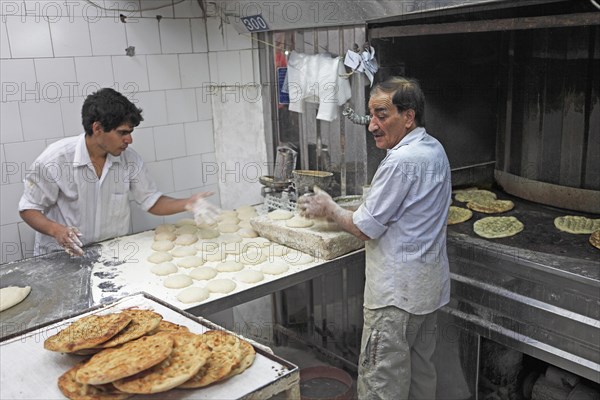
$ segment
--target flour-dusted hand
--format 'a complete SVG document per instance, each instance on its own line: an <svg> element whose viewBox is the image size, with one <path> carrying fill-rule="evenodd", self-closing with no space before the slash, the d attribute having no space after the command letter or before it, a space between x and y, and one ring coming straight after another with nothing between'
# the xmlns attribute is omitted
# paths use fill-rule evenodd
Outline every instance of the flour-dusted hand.
<svg viewBox="0 0 600 400"><path fill-rule="evenodd" d="M305 194L298 199L298 207L301 215L309 218L330 217L337 205L328 193L324 191L317 186L314 186L314 193Z"/></svg>
<svg viewBox="0 0 600 400"><path fill-rule="evenodd" d="M197 225L204 225L202 224L211 225L217 223L217 216L220 214L221 210L206 200L206 198L213 195L213 192L203 192L192 196L187 203L185 209L192 212Z"/></svg>
<svg viewBox="0 0 600 400"><path fill-rule="evenodd" d="M59 232L55 235L55 239L61 247L63 247L67 253L72 256L83 256L84 254L82 248L83 244L80 239L79 239L82 235L78 228L74 227L65 227L59 230Z"/></svg>

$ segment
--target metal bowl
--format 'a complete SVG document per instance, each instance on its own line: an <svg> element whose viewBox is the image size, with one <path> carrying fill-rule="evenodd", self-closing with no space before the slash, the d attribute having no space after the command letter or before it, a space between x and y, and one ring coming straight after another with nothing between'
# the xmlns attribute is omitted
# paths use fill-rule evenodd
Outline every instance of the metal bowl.
<svg viewBox="0 0 600 400"><path fill-rule="evenodd" d="M287 188L291 185L292 181L288 179L289 180L279 181L275 181L273 176L260 176L259 181L262 185L278 191L283 190Z"/></svg>
<svg viewBox="0 0 600 400"><path fill-rule="evenodd" d="M292 170L292 180L298 196L312 191L314 186L317 186L325 191L329 186L333 177L333 173L324 171L310 170Z"/></svg>

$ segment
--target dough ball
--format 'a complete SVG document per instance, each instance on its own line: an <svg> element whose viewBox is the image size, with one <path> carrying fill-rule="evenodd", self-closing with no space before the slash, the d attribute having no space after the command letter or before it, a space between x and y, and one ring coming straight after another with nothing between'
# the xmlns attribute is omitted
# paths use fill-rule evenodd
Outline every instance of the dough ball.
<svg viewBox="0 0 600 400"><path fill-rule="evenodd" d="M210 224L206 223L202 223L197 225L197 228L200 229L213 229L213 230L217 228L218 224L218 222L215 222Z"/></svg>
<svg viewBox="0 0 600 400"><path fill-rule="evenodd" d="M268 213L268 218L272 220L286 220L290 219L295 215L290 211L278 209Z"/></svg>
<svg viewBox="0 0 600 400"><path fill-rule="evenodd" d="M175 232L176 228L176 226L172 224L161 224L155 228L155 233L170 232Z"/></svg>
<svg viewBox="0 0 600 400"><path fill-rule="evenodd" d="M241 220L237 217L233 216L229 216L225 217L222 217L220 220L220 224L235 224L237 225L240 221Z"/></svg>
<svg viewBox="0 0 600 400"><path fill-rule="evenodd" d="M197 251L193 246L179 246L170 251L174 258L175 257L179 258L183 257L187 257L196 255Z"/></svg>
<svg viewBox="0 0 600 400"><path fill-rule="evenodd" d="M241 229L254 229L248 220L243 220L239 222L238 225Z"/></svg>
<svg viewBox="0 0 600 400"><path fill-rule="evenodd" d="M167 240L170 241L174 241L176 238L176 234L172 232L157 232L156 234L155 232L154 240L157 241L163 241Z"/></svg>
<svg viewBox="0 0 600 400"><path fill-rule="evenodd" d="M164 286L168 288L178 289L179 288L183 288L192 285L193 281L191 277L187 275L181 274L173 275L167 277L164 281Z"/></svg>
<svg viewBox="0 0 600 400"><path fill-rule="evenodd" d="M250 265L254 265L259 264L267 260L268 256L268 250L264 248L251 247L246 249L243 253L240 254L240 260L243 264Z"/></svg>
<svg viewBox="0 0 600 400"><path fill-rule="evenodd" d="M233 233L238 231L239 229L239 225L238 227L237 222L235 223L220 223L218 227L220 233Z"/></svg>
<svg viewBox="0 0 600 400"><path fill-rule="evenodd" d="M313 221L307 218L303 217L299 215L296 215L290 219L286 221L286 225L287 227L296 228L305 228L310 227L314 225Z"/></svg>
<svg viewBox="0 0 600 400"><path fill-rule="evenodd" d="M149 262L158 264L170 261L174 258L173 257L172 255L166 252L154 252L154 253L150 255L147 259Z"/></svg>
<svg viewBox="0 0 600 400"><path fill-rule="evenodd" d="M224 261L227 255L226 255L224 247L218 245L214 247L214 243L213 246L207 246L203 247L203 250L200 255L204 261Z"/></svg>
<svg viewBox="0 0 600 400"><path fill-rule="evenodd" d="M165 252L170 250L174 248L174 245L172 241L168 240L157 240L159 241L154 241L151 247L153 250L161 252Z"/></svg>
<svg viewBox="0 0 600 400"><path fill-rule="evenodd" d="M10 286L0 289L0 312L12 307L18 304L24 300L29 294L31 290L31 286L21 287Z"/></svg>
<svg viewBox="0 0 600 400"><path fill-rule="evenodd" d="M204 267L198 267L191 271L189 275L192 278L196 280L209 280L213 278L217 275L217 271L214 269L210 267L202 266Z"/></svg>
<svg viewBox="0 0 600 400"><path fill-rule="evenodd" d="M275 261L273 262L265 263L261 265L261 271L266 274L273 275L278 275L288 271L289 267L288 266L285 262L281 261Z"/></svg>
<svg viewBox="0 0 600 400"><path fill-rule="evenodd" d="M241 253L243 248L243 244L241 243L225 243L221 245L222 251L223 251L227 254L232 254L237 255Z"/></svg>
<svg viewBox="0 0 600 400"><path fill-rule="evenodd" d="M177 265L184 268L195 268L201 266L204 262L201 257L193 256L187 256L189 257L185 257L178 262Z"/></svg>
<svg viewBox="0 0 600 400"><path fill-rule="evenodd" d="M153 266L150 270L153 274L160 276L164 276L172 274L178 271L178 269L176 265L170 262L162 262L164 263L157 264Z"/></svg>
<svg viewBox="0 0 600 400"><path fill-rule="evenodd" d="M243 228L236 233L240 236L244 238L254 238L258 237L258 234L253 229Z"/></svg>
<svg viewBox="0 0 600 400"><path fill-rule="evenodd" d="M273 244L269 249L269 254L275 256L281 256L285 255L289 253L291 249L288 247L277 244Z"/></svg>
<svg viewBox="0 0 600 400"><path fill-rule="evenodd" d="M188 304L191 303L200 302L205 300L209 297L210 293L208 289L204 288L196 287L188 287L180 292L177 296L177 298L180 302Z"/></svg>
<svg viewBox="0 0 600 400"><path fill-rule="evenodd" d="M198 237L194 234L182 234L176 238L175 243L176 245L180 245L187 246L192 244L198 241Z"/></svg>
<svg viewBox="0 0 600 400"><path fill-rule="evenodd" d="M297 251L299 252L290 252L284 256L283 257L284 260L289 263L293 265L304 265L315 261L315 257L311 255L304 253Z"/></svg>
<svg viewBox="0 0 600 400"><path fill-rule="evenodd" d="M241 213L253 212L256 213L256 211L255 207L248 205L244 205L246 206L241 206L235 209L237 210L238 215Z"/></svg>
<svg viewBox="0 0 600 400"><path fill-rule="evenodd" d="M224 233L219 236L219 237L215 239L215 242L220 243L241 243L243 239L242 238L242 237L235 233Z"/></svg>
<svg viewBox="0 0 600 400"><path fill-rule="evenodd" d="M222 210L218 217L219 220L230 218L237 218L238 213L234 210Z"/></svg>
<svg viewBox="0 0 600 400"><path fill-rule="evenodd" d="M184 218L175 222L175 224L178 228L179 227L186 225L189 225L196 226L196 223L194 219L188 218Z"/></svg>
<svg viewBox="0 0 600 400"><path fill-rule="evenodd" d="M245 267L241 263L233 261L224 261L217 265L216 268L218 272L235 272L240 271Z"/></svg>
<svg viewBox="0 0 600 400"><path fill-rule="evenodd" d="M259 282L263 280L264 279L264 275L263 273L259 271L249 270L244 270L235 274L235 279L241 282L250 284Z"/></svg>
<svg viewBox="0 0 600 400"><path fill-rule="evenodd" d="M201 239L211 239L219 237L220 233L218 230L209 228L202 228L197 230L197 236Z"/></svg>
<svg viewBox="0 0 600 400"><path fill-rule="evenodd" d="M177 228L175 232L177 235L181 235L196 234L196 233L198 230L199 229L195 226L191 225L184 225L182 226Z"/></svg>
<svg viewBox="0 0 600 400"><path fill-rule="evenodd" d="M258 215L255 210L251 212L238 213L238 218L243 221L247 221L257 216Z"/></svg>
<svg viewBox="0 0 600 400"><path fill-rule="evenodd" d="M236 288L236 284L234 281L227 279L217 279L207 282L206 288L212 293L224 293L224 294L232 292Z"/></svg>

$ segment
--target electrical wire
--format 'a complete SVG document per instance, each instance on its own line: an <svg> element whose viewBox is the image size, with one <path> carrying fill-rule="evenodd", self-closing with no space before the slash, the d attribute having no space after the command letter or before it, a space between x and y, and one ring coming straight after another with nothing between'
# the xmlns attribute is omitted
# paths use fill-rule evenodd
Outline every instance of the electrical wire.
<svg viewBox="0 0 600 400"><path fill-rule="evenodd" d="M598 3L597 4L595 0L590 0L590 1L594 7L595 5L595 7L600 10L600 5Z"/></svg>
<svg viewBox="0 0 600 400"><path fill-rule="evenodd" d="M171 4L167 4L159 6L154 7L152 8L142 9L140 3L140 9L138 10L125 9L113 8L109 8L103 7L99 5L91 0L85 0L87 3L99 9L106 11L118 11L122 12L122 11L126 12L137 11L141 12L146 11L153 11L168 7L174 6L190 0L178 0L178 1Z"/></svg>

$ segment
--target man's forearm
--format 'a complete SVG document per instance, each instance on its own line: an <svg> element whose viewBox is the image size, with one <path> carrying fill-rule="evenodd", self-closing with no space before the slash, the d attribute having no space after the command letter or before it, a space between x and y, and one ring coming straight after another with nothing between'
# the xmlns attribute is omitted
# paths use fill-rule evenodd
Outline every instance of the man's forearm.
<svg viewBox="0 0 600 400"><path fill-rule="evenodd" d="M185 211L187 211L185 207L189 199L176 199L168 196L162 195L148 211L152 214L160 216L170 215Z"/></svg>
<svg viewBox="0 0 600 400"><path fill-rule="evenodd" d="M20 211L20 215L23 220L30 226L35 230L43 234L54 237L56 236L59 229L64 228L62 225L49 219L39 210L30 209L26 210Z"/></svg>
<svg viewBox="0 0 600 400"><path fill-rule="evenodd" d="M370 240L370 238L361 231L354 223L352 218L354 213L337 205L330 208L327 213L328 217L337 223L341 228L359 238L364 241Z"/></svg>

